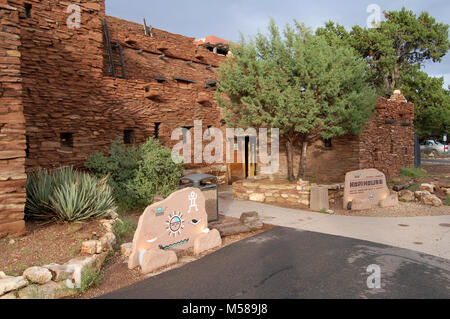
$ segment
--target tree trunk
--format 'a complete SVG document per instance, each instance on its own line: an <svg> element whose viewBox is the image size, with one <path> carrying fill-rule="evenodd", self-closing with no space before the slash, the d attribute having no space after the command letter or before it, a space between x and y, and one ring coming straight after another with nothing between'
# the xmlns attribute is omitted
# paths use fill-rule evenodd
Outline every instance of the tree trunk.
<svg viewBox="0 0 450 319"><path fill-rule="evenodd" d="M298 176L297 178L298 180L303 179L306 171L307 152L307 149L308 143L305 139L302 143L302 149L300 161L299 166Z"/></svg>
<svg viewBox="0 0 450 319"><path fill-rule="evenodd" d="M289 139L286 143L286 147L287 163L288 176L287 177L290 182L291 182L295 180L294 171L294 155L293 144Z"/></svg>

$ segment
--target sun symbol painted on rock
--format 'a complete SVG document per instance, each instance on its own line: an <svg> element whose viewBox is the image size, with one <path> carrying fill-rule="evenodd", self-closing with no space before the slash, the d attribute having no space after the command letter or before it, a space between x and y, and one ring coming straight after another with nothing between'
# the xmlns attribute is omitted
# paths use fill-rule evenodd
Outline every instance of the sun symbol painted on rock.
<svg viewBox="0 0 450 319"><path fill-rule="evenodd" d="M170 237L176 237L181 234L181 232L184 228L184 222L182 213L178 212L174 212L174 213L170 215L167 223L167 227L169 234Z"/></svg>

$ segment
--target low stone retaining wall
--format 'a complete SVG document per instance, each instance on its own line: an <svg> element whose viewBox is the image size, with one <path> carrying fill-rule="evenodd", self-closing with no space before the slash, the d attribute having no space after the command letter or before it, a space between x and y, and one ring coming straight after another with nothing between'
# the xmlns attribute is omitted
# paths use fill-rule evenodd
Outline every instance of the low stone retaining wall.
<svg viewBox="0 0 450 319"><path fill-rule="evenodd" d="M244 180L233 183L233 197L239 199L271 204L276 203L299 204L309 206L310 204L310 194L311 186L315 185L305 181L299 181L296 183L290 183L282 181L270 181L268 178L263 180Z"/></svg>
<svg viewBox="0 0 450 319"><path fill-rule="evenodd" d="M18 277L8 276L0 271L0 299L58 299L70 297L78 294L82 283L82 275L85 270L89 268L100 269L116 241L116 237L112 232L113 225L117 222L121 222L118 216L115 212L111 212L109 218L101 221L101 222L108 232L98 240L86 241L82 243L81 254L77 257L62 265L56 264L51 264L40 267L31 267L25 270L22 275Z"/></svg>
<svg viewBox="0 0 450 319"><path fill-rule="evenodd" d="M270 179L256 180L258 179L252 180L243 180L233 183L233 197L239 199L270 204L297 204L309 207L310 205L311 186L319 186L316 184L301 180L295 183L290 183L286 181L280 180L271 181ZM329 190L329 196L330 203L335 203L338 199L343 197L344 189L344 184L336 184L334 185L326 185Z"/></svg>

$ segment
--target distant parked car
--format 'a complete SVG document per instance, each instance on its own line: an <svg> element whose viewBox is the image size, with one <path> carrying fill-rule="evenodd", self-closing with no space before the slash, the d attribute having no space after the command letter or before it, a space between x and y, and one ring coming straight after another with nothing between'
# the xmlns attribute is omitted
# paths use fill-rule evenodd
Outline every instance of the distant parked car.
<svg viewBox="0 0 450 319"><path fill-rule="evenodd" d="M440 144L442 143L432 140L428 140L425 144L420 147L422 153L423 152L429 154L429 153L442 154L448 152L448 145Z"/></svg>

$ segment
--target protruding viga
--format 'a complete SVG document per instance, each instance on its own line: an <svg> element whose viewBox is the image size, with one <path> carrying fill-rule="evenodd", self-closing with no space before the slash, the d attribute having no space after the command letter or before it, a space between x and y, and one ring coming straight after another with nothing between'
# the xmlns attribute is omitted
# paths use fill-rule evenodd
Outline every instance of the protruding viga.
<svg viewBox="0 0 450 319"><path fill-rule="evenodd" d="M161 250L165 251L174 250L185 250L194 246L195 239L202 234L208 233L207 222L208 218L205 207L205 198L200 190L193 188L187 188L174 193L166 199L160 202L154 204L146 209L140 218L136 232L133 241L132 252L129 258L128 266L131 270L139 266L147 271L149 268L143 265L144 261L149 263L148 256L158 256L158 254L152 253L146 254L152 250ZM174 261L169 257L170 262ZM147 254L146 258L143 257Z"/></svg>

